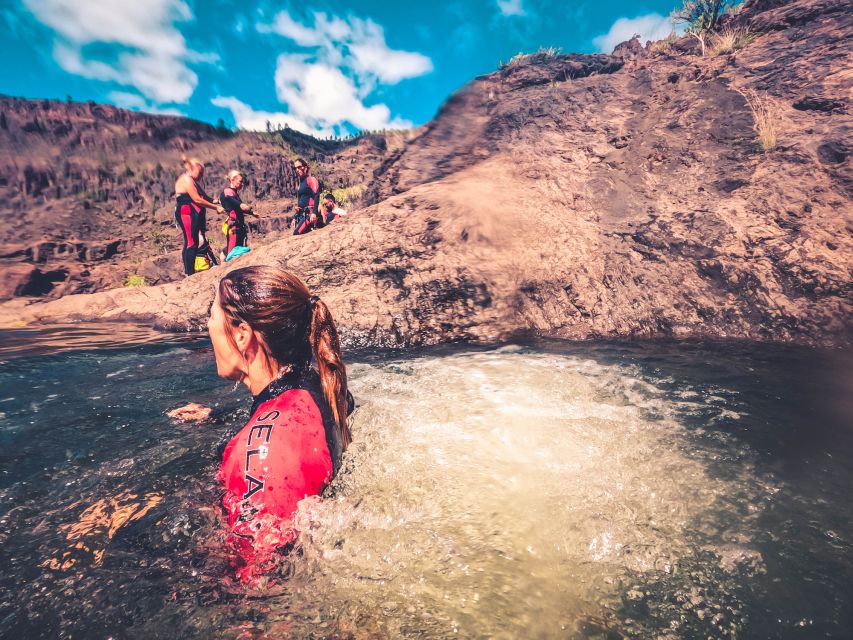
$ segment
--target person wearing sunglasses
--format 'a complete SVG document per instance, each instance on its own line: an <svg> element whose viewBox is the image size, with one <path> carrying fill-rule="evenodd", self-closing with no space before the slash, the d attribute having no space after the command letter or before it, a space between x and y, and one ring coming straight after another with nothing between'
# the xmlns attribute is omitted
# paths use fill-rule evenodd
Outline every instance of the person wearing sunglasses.
<svg viewBox="0 0 853 640"><path fill-rule="evenodd" d="M293 235L301 235L323 226L322 219L318 214L320 185L316 177L312 176L308 165L303 158L298 158L294 161L293 166L299 180L296 209L294 217L294 230Z"/></svg>

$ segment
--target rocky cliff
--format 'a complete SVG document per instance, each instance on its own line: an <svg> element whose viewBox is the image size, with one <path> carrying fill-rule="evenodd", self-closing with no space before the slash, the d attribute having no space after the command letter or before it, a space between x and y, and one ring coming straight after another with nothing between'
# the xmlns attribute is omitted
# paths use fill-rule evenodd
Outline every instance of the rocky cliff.
<svg viewBox="0 0 853 640"><path fill-rule="evenodd" d="M697 39L689 37L642 46L634 41L617 48L613 55L530 55L477 79L454 95L418 136L384 156L366 193L371 206L326 229L300 238L284 237L242 259L239 265L279 261L303 276L329 302L348 337L373 343L416 344L452 340L500 340L526 331L567 338L680 336L726 337L805 342L849 342L851 310L851 123L853 15L848 4L827 0L757 0L726 20L725 27L742 34L733 47L710 40L703 56ZM61 319L146 319L166 328L199 329L222 267L163 286L67 297L45 304L7 303L2 312L5 323Z"/></svg>

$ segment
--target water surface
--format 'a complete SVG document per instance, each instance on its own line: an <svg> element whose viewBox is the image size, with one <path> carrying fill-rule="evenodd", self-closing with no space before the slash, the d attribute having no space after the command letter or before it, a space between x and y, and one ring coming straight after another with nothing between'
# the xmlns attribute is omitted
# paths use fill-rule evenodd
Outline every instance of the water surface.
<svg viewBox="0 0 853 640"><path fill-rule="evenodd" d="M267 583L248 588L232 580L215 478L217 445L246 421L247 394L216 378L207 341L180 337L86 341L86 327L69 332L0 334L0 625L4 637L142 638L383 637L550 638L847 637L853 623L851 541L853 461L848 354L746 344L651 343L638 345L543 342L487 348L447 347L414 352L350 353L351 386L359 404L354 423L355 442L327 500L301 509L298 552L282 559L280 573ZM190 400L218 406L224 418L214 425L174 425L163 412Z"/></svg>

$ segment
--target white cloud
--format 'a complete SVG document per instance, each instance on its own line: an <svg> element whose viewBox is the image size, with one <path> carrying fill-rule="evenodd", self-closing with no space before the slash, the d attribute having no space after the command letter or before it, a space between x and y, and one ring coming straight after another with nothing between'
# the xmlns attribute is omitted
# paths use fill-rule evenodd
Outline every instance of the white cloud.
<svg viewBox="0 0 853 640"><path fill-rule="evenodd" d="M258 32L278 34L311 51L304 54L282 54L277 61L275 83L278 99L287 106L287 114L322 131L347 123L359 129L407 128L412 126L411 122L391 117L390 109L385 104L365 105L363 100L380 84L393 84L430 72L433 67L431 59L417 52L392 49L387 45L382 27L371 20L351 16L345 19L318 12L313 13L313 23L299 23L286 11L280 11L270 24L257 24Z"/></svg>
<svg viewBox="0 0 853 640"><path fill-rule="evenodd" d="M526 12L523 6L523 0L497 0L497 6L503 16L522 16L526 14Z"/></svg>
<svg viewBox="0 0 853 640"><path fill-rule="evenodd" d="M213 105L230 110L235 120L237 126L243 129L255 131L265 131L268 123L274 128L286 127L308 134L326 136L333 134L332 129L318 129L307 122L288 113L278 112L255 111L248 105L234 97L228 97L218 96L211 101Z"/></svg>
<svg viewBox="0 0 853 640"><path fill-rule="evenodd" d="M631 39L635 34L639 35L641 43L663 39L676 29L670 19L659 14L653 13L633 18L621 18L615 21L607 33L598 36L593 39L593 44L600 52L609 53L621 42Z"/></svg>
<svg viewBox="0 0 853 640"><path fill-rule="evenodd" d="M313 29L305 26L293 20L287 11L282 11L276 15L272 25L259 24L257 28L260 33L275 33L291 39L299 45L305 47L320 46L323 42L324 34L318 29Z"/></svg>
<svg viewBox="0 0 853 640"><path fill-rule="evenodd" d="M188 62L209 62L214 58L190 50L174 23L193 19L191 8L182 0L131 0L120 2L107 2L103 0L23 0L24 4L38 20L55 31L57 37L54 47L54 57L64 70L89 78L110 81L136 88L147 98L159 103L184 103L188 101L198 83L197 75L188 67ZM85 47L94 44L117 45L123 49L113 56L88 59Z"/></svg>
<svg viewBox="0 0 853 640"><path fill-rule="evenodd" d="M129 92L117 91L113 91L108 94L108 100L117 107L154 114L180 116L184 116L184 114L175 108L162 108L150 103L141 95Z"/></svg>
<svg viewBox="0 0 853 640"><path fill-rule="evenodd" d="M430 59L418 53L411 52L390 50L382 43L375 41L367 41L360 44L354 44L349 47L353 58L353 68L359 74L365 76L374 74L380 82L388 84L395 84L404 79L422 75L433 69Z"/></svg>
<svg viewBox="0 0 853 640"><path fill-rule="evenodd" d="M355 83L339 69L322 63L311 63L301 54L283 54L278 57L275 78L277 97L287 105L291 113L322 128L327 128L347 121L359 129L408 128L412 126L410 122L391 118L389 109L384 103L366 107L359 97Z"/></svg>
<svg viewBox="0 0 853 640"><path fill-rule="evenodd" d="M360 82L369 83L376 80L386 84L395 84L405 79L419 76L431 71L433 67L430 58L416 52L391 49L387 45L382 27L371 20L352 17L346 20L319 12L313 14L314 25L310 26L295 21L287 11L281 11L276 16L272 24L258 24L257 29L263 33L275 33L291 40L301 47L317 49L316 55L323 63L351 70Z"/></svg>

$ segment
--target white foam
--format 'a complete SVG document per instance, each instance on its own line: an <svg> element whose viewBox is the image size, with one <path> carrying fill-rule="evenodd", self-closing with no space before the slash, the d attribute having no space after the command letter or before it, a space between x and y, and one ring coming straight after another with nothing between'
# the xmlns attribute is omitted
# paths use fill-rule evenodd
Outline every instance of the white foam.
<svg viewBox="0 0 853 640"><path fill-rule="evenodd" d="M504 350L350 367L351 388L362 405L354 425L355 441L336 486L338 498L313 506L300 515L304 558L297 584L304 597L344 620L382 619L376 634L393 637L396 631L441 637L456 628L460 634L499 637L562 637L582 620L605 617L625 593L643 593L629 585L673 574L705 553L717 558L713 571L730 572L745 564L757 572L763 564L759 552L751 547L757 514L739 508L768 490L743 455L721 480L708 470L715 453L694 441L679 419L721 399L665 392L631 367L607 366L582 358ZM389 600L408 603L409 607L383 607ZM727 419L737 413L720 406Z"/></svg>

